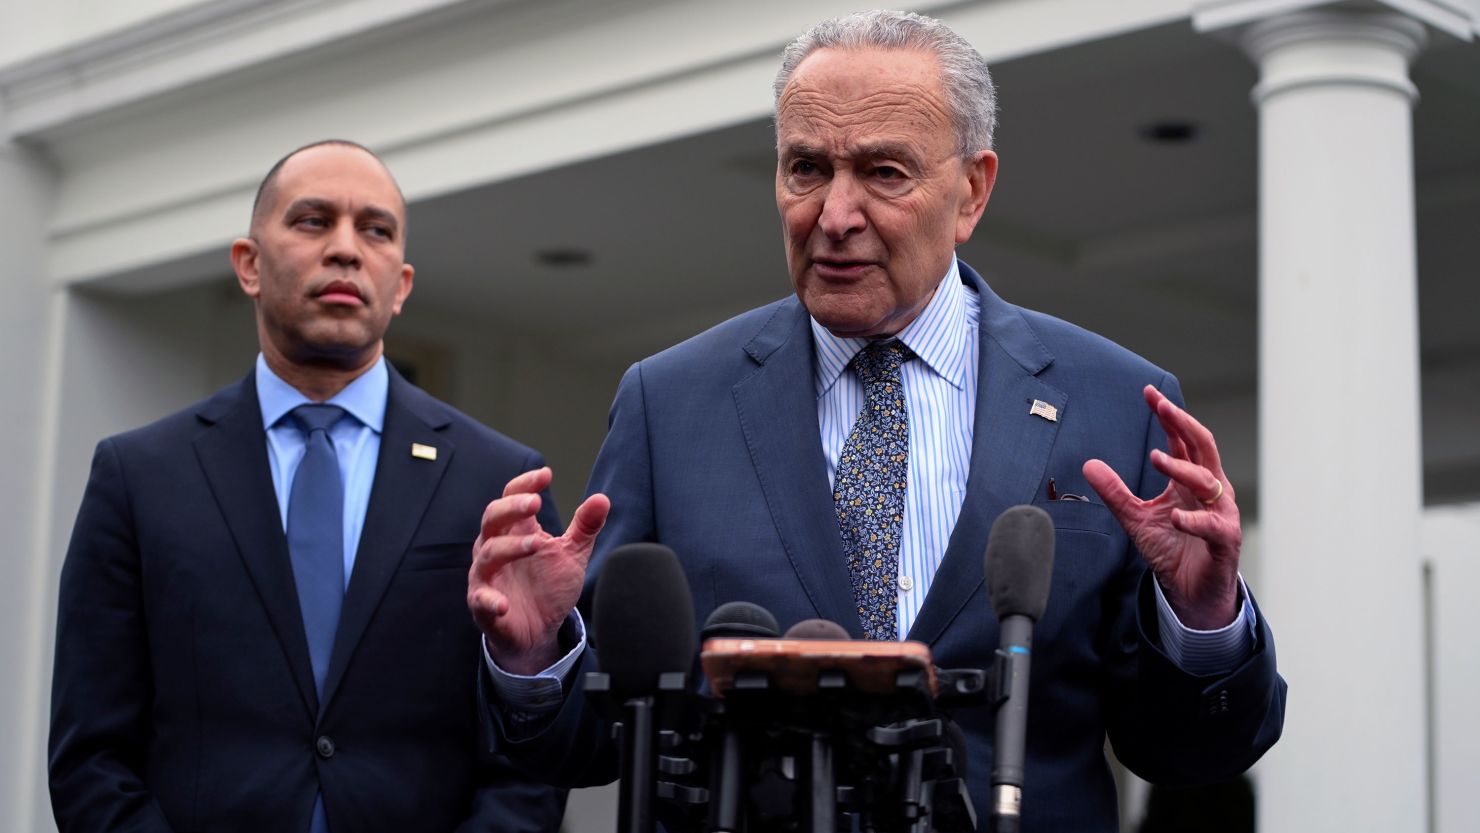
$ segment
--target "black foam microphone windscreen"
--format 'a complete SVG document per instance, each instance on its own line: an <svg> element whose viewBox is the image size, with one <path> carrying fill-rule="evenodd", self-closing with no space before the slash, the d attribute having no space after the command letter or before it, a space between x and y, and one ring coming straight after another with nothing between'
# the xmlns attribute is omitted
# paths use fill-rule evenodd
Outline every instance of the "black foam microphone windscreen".
<svg viewBox="0 0 1480 833"><path fill-rule="evenodd" d="M1049 594L1055 548L1053 521L1043 509L1026 505L1020 505L1007 509L993 524L985 554L985 576L989 596L999 619L1011 615L1023 615L1036 622L1043 614Z"/></svg>
<svg viewBox="0 0 1480 833"><path fill-rule="evenodd" d="M614 692L626 697L656 693L660 674L673 671L686 672L691 668L695 649L695 626L692 596L683 570L672 549L653 543L632 543L612 550L598 578L593 603L593 636L600 652L602 669L610 675Z"/></svg>
<svg viewBox="0 0 1480 833"><path fill-rule="evenodd" d="M724 637L741 638L777 638L780 633L778 622L770 612L761 606L746 601L732 601L724 604L715 609L706 620L701 633L701 640Z"/></svg>
<svg viewBox="0 0 1480 833"><path fill-rule="evenodd" d="M842 626L832 621L820 619L807 619L792 625L785 633L784 638L789 639L812 640L851 640L850 635Z"/></svg>

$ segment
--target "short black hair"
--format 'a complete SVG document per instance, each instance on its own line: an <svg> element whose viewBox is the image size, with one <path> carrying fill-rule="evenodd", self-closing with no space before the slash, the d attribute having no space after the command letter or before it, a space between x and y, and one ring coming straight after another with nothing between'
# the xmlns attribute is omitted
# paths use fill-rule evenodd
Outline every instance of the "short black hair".
<svg viewBox="0 0 1480 833"><path fill-rule="evenodd" d="M277 181L281 170L288 161L300 153L318 147L335 145L353 148L364 152L376 160L389 173L389 168L376 153L360 143L346 139L330 138L313 142L294 149L275 162L259 184L254 198L251 216L251 229L255 230L262 213L275 198ZM405 208L405 197L392 174L391 179L401 200L403 212Z"/></svg>

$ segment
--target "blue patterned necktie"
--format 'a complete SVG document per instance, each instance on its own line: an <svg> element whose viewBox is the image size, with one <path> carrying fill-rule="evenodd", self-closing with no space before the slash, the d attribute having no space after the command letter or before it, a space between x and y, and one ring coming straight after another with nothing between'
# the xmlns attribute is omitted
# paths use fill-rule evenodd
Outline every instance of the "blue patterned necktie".
<svg viewBox="0 0 1480 833"><path fill-rule="evenodd" d="M292 413L292 417L306 436L306 449L293 480L288 507L287 536L291 561L312 667L316 690L321 698L344 595L343 486L336 452L328 429L344 415L344 409L331 405L311 404L299 406Z"/></svg>
<svg viewBox="0 0 1480 833"><path fill-rule="evenodd" d="M898 639L896 588L908 466L908 417L899 367L914 356L910 349L897 341L871 342L851 361L864 386L866 401L842 448L835 478L834 502L857 609L867 639L893 641Z"/></svg>

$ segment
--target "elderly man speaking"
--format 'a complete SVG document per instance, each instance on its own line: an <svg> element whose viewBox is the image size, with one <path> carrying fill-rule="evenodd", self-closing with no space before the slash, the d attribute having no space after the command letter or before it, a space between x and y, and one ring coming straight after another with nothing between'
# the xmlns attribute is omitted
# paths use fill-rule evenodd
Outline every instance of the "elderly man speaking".
<svg viewBox="0 0 1480 833"><path fill-rule="evenodd" d="M1089 331L1006 302L953 253L981 221L999 165L992 147L994 89L983 58L949 27L912 13L870 12L820 23L789 46L776 81L777 199L794 296L739 316L630 368L622 381L586 499L564 537L549 536L535 521L549 469L523 473L486 509L467 596L486 641L501 746L550 777L572 782L610 778L610 758L587 744L597 720L583 706L579 671L593 667L576 606L584 577L621 543L657 540L680 554L699 618L732 599L761 603L785 625L815 616L839 622L856 638L924 641L941 667L985 667L998 643L997 624L983 587L980 560L992 521L1013 504L1034 504L1052 516L1058 544L1049 606L1037 625L1027 744L1025 831L1116 831L1116 793L1102 747L1107 734L1120 760L1151 782L1188 783L1228 777L1252 765L1281 733L1285 686L1276 671L1271 634L1239 578L1240 516L1212 435L1180 407L1174 376ZM990 708L957 714L967 738L972 793L984 818L993 729ZM902 406L879 418L880 390L903 389ZM893 510L857 518L858 495Z"/></svg>

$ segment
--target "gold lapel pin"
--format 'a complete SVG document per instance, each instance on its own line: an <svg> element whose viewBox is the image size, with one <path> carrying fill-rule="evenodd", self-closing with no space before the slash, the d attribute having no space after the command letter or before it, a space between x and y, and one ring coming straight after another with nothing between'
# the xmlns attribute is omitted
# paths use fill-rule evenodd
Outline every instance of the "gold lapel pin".
<svg viewBox="0 0 1480 833"><path fill-rule="evenodd" d="M1043 418L1051 422L1056 422L1058 418L1056 407L1040 400L1034 399L1032 401L1029 413Z"/></svg>
<svg viewBox="0 0 1480 833"><path fill-rule="evenodd" d="M413 457L434 462L437 458L437 448L431 446L413 442L411 446L411 453Z"/></svg>

